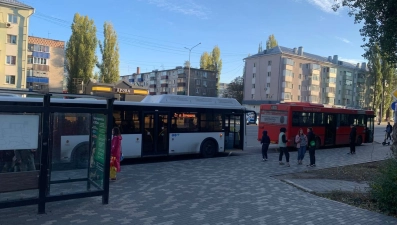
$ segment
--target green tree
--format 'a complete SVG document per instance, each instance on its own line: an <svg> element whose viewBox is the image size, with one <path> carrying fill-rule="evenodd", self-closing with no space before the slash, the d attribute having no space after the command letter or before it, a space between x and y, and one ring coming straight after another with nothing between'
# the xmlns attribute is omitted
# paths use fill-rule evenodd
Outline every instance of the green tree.
<svg viewBox="0 0 397 225"><path fill-rule="evenodd" d="M100 80L106 83L114 83L118 81L120 77L119 72L119 48L117 39L117 35L112 24L105 21L104 26L104 39L103 44L98 40L100 50L102 57L102 62L97 64L100 71Z"/></svg>
<svg viewBox="0 0 397 225"><path fill-rule="evenodd" d="M369 76L370 82L374 88L373 99L373 109L374 111L380 108L381 103L382 91L382 82L381 63L381 59L379 49L380 48L376 45L371 48L370 53L372 53L368 56L369 61L368 62Z"/></svg>
<svg viewBox="0 0 397 225"><path fill-rule="evenodd" d="M187 59L184 64L185 69L186 68L189 68L190 67L190 63Z"/></svg>
<svg viewBox="0 0 397 225"><path fill-rule="evenodd" d="M216 73L217 79L217 84L216 86L218 91L219 82L220 80L220 76L222 68L222 62L220 48L217 46L215 46L212 51L211 53L205 52L201 55L200 62L200 68L207 70L213 71Z"/></svg>
<svg viewBox="0 0 397 225"><path fill-rule="evenodd" d="M201 55L200 60L200 68L207 69L209 69L211 61L210 57L211 57L209 53L207 52L205 52Z"/></svg>
<svg viewBox="0 0 397 225"><path fill-rule="evenodd" d="M80 16L77 12L74 16L73 22L71 26L72 32L69 40L66 45L65 55L67 60L66 67L69 75L68 84L68 93L77 93L77 88L76 81L81 80L87 83L89 79L93 76L93 70L97 61L95 53L96 48L97 44L96 32L96 28L93 20L91 20L86 16Z"/></svg>
<svg viewBox="0 0 397 225"><path fill-rule="evenodd" d="M362 29L360 29L360 33L365 43L362 47L370 50L377 44L378 44L386 60L390 63L397 63L397 31L396 27L397 21L397 1L393 0L344 0L338 1L333 6L333 8L336 12L341 6L349 8L349 16L354 16L356 24L363 22L364 24ZM370 56L370 51L366 51L363 56L368 59Z"/></svg>
<svg viewBox="0 0 397 225"><path fill-rule="evenodd" d="M258 52L259 53L261 53L263 51L262 47L262 43L263 42L259 43Z"/></svg>
<svg viewBox="0 0 397 225"><path fill-rule="evenodd" d="M244 84L244 80L242 76L239 76L234 79L229 83L227 88L226 89L223 94L223 97L228 98L235 98L241 105L243 100Z"/></svg>
<svg viewBox="0 0 397 225"><path fill-rule="evenodd" d="M383 86L384 90L383 109L383 116L384 118L388 117L392 117L391 112L391 108L390 106L393 101L393 96L392 98L391 93L395 87L392 86L392 83L394 83L394 69L387 60L383 59L382 62L381 68L381 72L383 76L384 85Z"/></svg>
<svg viewBox="0 0 397 225"><path fill-rule="evenodd" d="M269 35L268 40L266 42L266 49L270 49L275 47L279 45L278 44L277 40L276 40L274 35L272 34L273 35Z"/></svg>

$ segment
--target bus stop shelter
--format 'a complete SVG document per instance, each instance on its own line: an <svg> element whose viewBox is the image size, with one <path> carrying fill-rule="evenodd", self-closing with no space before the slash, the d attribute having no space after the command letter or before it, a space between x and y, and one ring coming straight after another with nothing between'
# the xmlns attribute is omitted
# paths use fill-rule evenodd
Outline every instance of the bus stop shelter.
<svg viewBox="0 0 397 225"><path fill-rule="evenodd" d="M102 196L102 204L108 204L109 198L109 183L110 157L113 103L114 99L84 101L61 99L65 97L87 98L87 96L53 93L42 94L29 92L15 92L7 90L0 90L0 93L27 94L35 94L36 98L24 98L0 96L0 208L14 207L38 204L38 213L45 213L46 203L50 202L97 196ZM73 160L65 160L64 151L68 144L68 138L77 135L85 135L87 140L85 144L72 151Z"/></svg>

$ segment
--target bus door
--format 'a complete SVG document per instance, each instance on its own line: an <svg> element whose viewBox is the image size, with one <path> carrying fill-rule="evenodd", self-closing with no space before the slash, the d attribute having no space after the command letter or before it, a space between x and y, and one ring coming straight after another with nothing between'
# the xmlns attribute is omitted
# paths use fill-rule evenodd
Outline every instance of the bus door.
<svg viewBox="0 0 397 225"><path fill-rule="evenodd" d="M327 113L323 116L325 116L325 132L324 141L324 145L335 145L336 137L337 124L336 121L336 114L327 114Z"/></svg>
<svg viewBox="0 0 397 225"><path fill-rule="evenodd" d="M374 117L372 116L366 116L366 120L365 139L365 143L372 143L374 138Z"/></svg>
<svg viewBox="0 0 397 225"><path fill-rule="evenodd" d="M142 156L167 155L168 155L169 141L169 112L144 112L143 114L144 122L142 139Z"/></svg>
<svg viewBox="0 0 397 225"><path fill-rule="evenodd" d="M230 115L225 115L225 149L243 149L243 130L240 126L244 125L243 118L244 114L232 114Z"/></svg>

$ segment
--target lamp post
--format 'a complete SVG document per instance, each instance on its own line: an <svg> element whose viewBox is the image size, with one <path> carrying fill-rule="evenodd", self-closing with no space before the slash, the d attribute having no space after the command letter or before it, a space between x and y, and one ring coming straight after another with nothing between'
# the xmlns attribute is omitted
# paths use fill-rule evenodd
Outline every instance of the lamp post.
<svg viewBox="0 0 397 225"><path fill-rule="evenodd" d="M190 71L191 65L190 60L190 56L192 49L193 49L199 45L201 44L201 42L191 48L187 48L187 47L184 48L189 50L189 62L188 77L188 85L187 90L188 88L187 93L188 91L187 96L191 95L190 94Z"/></svg>

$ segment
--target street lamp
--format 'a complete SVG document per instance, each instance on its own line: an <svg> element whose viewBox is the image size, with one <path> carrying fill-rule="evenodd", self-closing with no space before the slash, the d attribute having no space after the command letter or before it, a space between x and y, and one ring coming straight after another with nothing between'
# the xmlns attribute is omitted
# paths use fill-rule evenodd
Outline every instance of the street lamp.
<svg viewBox="0 0 397 225"><path fill-rule="evenodd" d="M188 92L187 94L189 97L190 93L190 71L191 65L190 60L190 56L192 49L193 49L199 45L201 44L201 42L191 48L184 47L184 48L189 50L189 63L188 78L188 88L187 92Z"/></svg>

